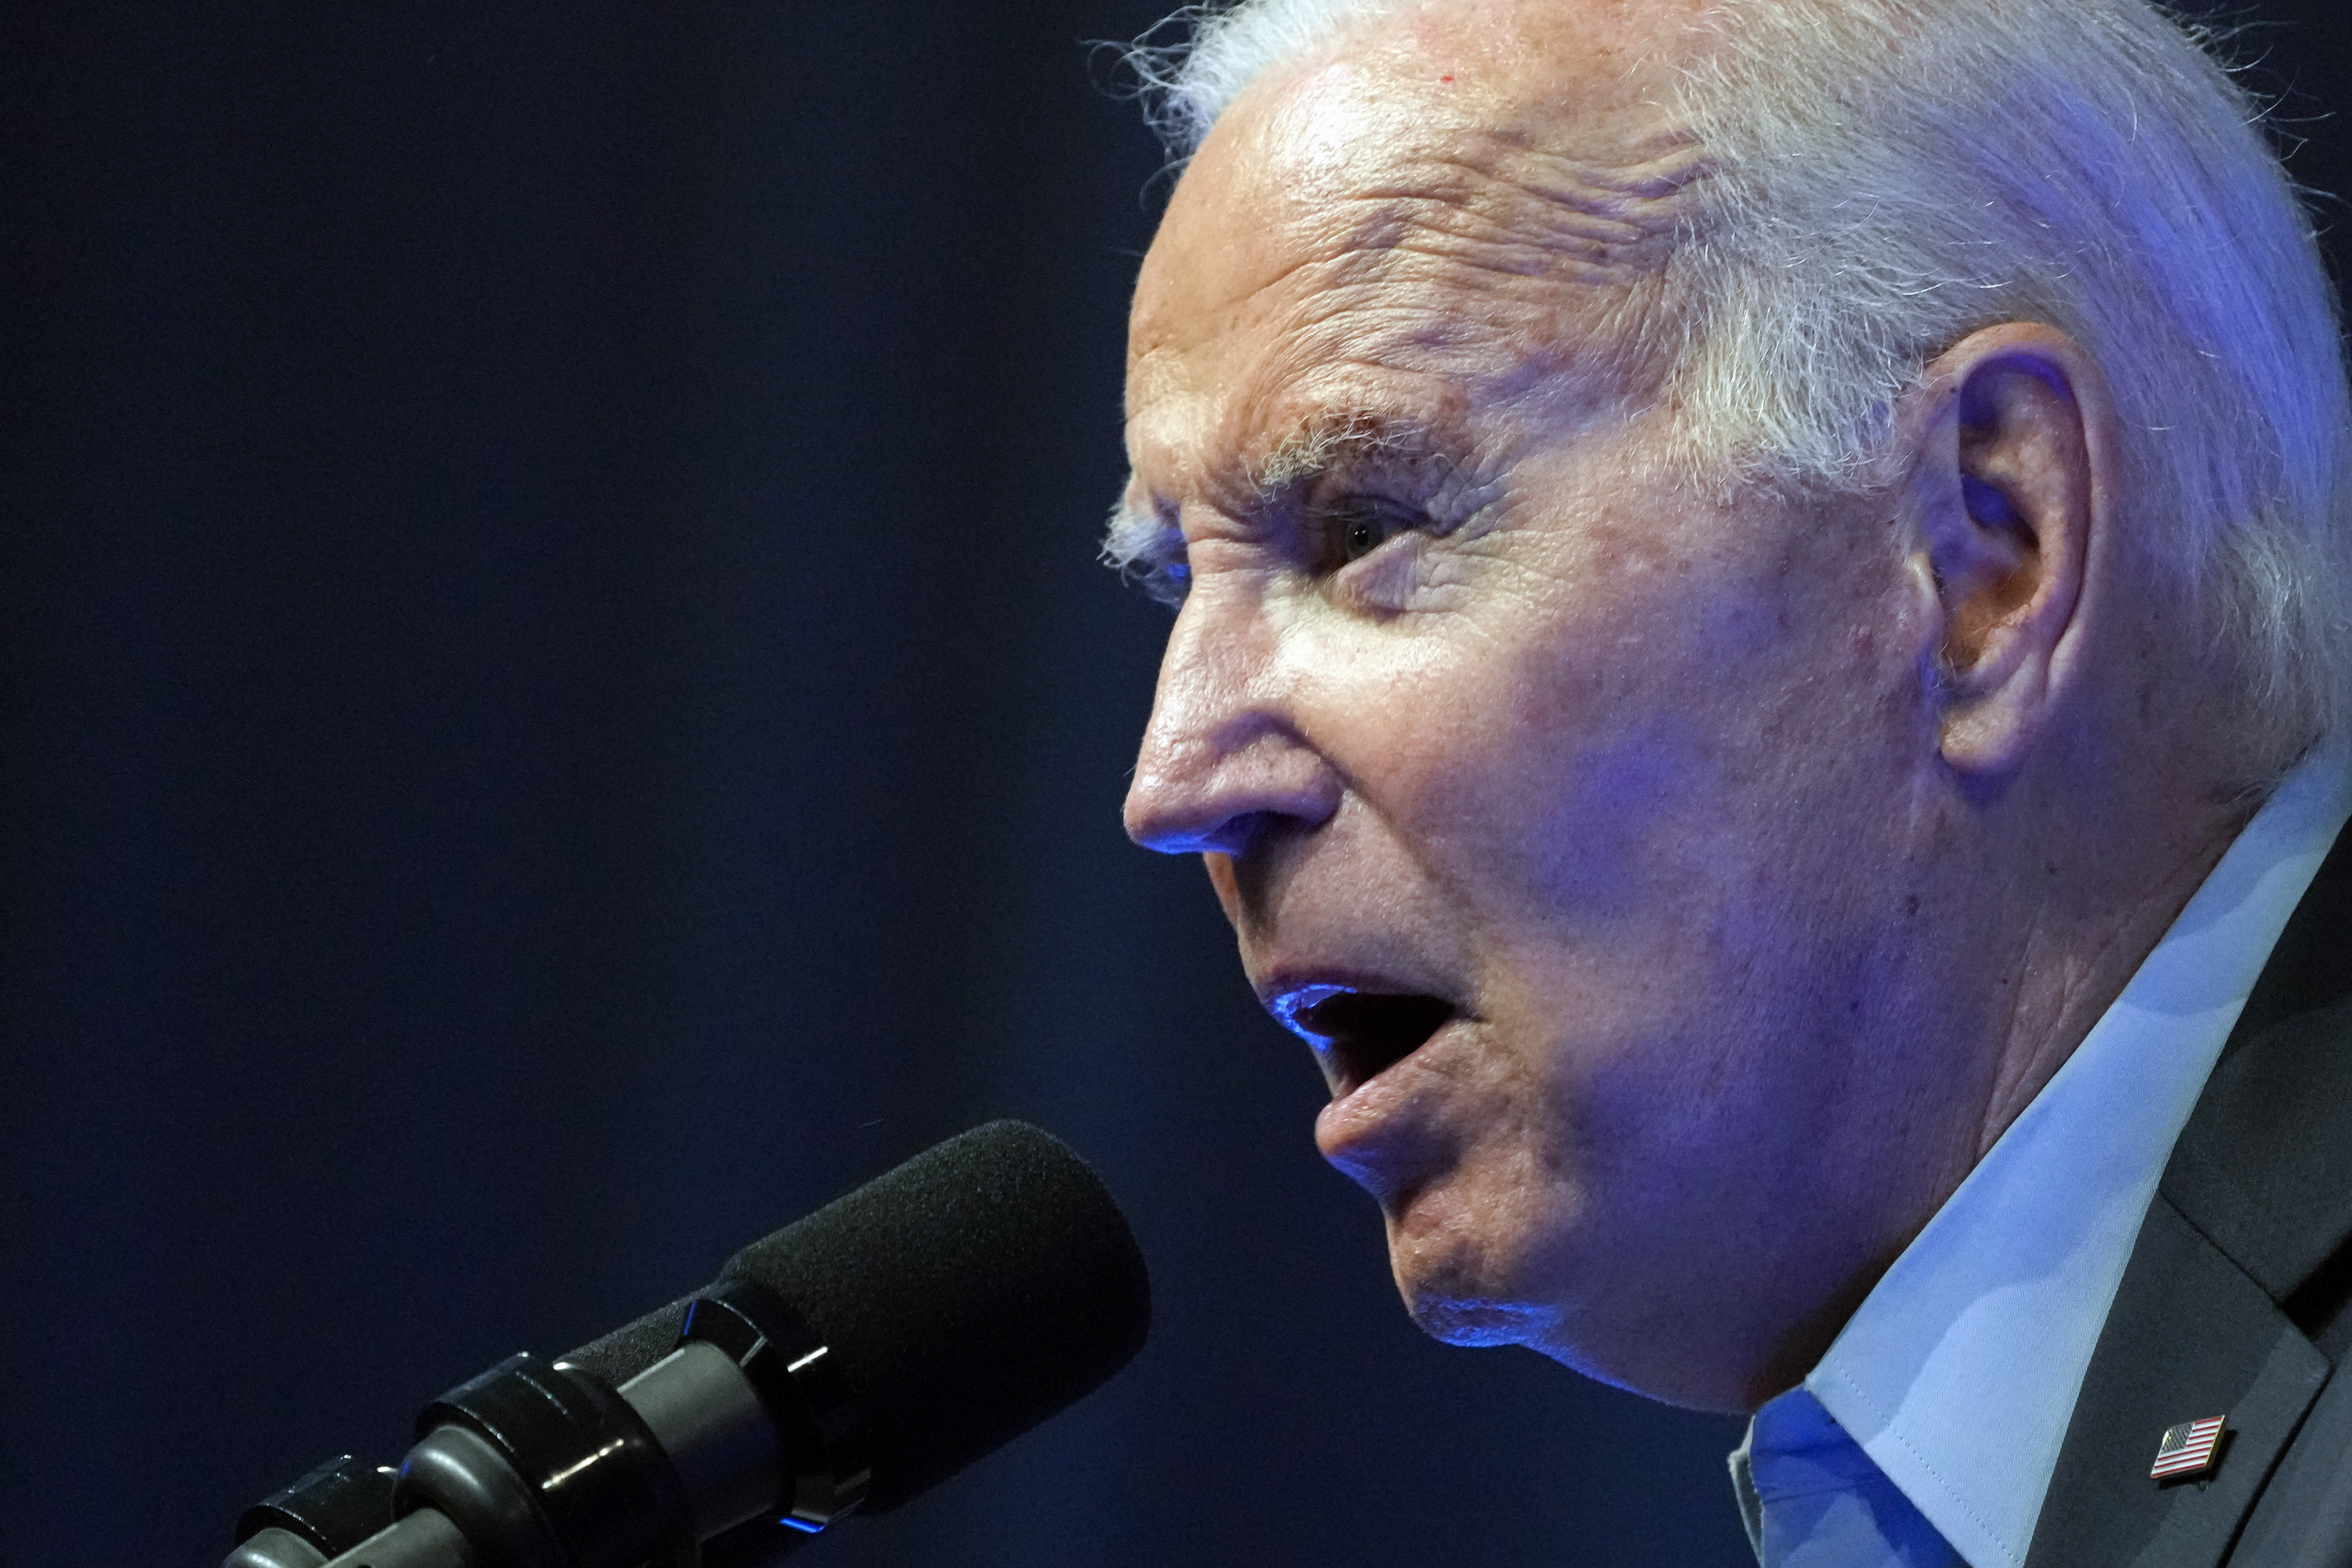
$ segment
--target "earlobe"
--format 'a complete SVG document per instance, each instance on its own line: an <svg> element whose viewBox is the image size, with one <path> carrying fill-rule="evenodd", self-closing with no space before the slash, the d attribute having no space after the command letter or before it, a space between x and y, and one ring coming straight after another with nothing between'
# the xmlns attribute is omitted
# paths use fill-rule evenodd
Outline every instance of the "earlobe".
<svg viewBox="0 0 2352 1568"><path fill-rule="evenodd" d="M2093 423L2105 395L2094 368L2066 335L2039 324L2011 324L1976 333L1939 359L1922 380L1910 423L1907 510L1934 600L1930 638L1922 648L1940 755L1956 771L1990 779L2016 770L2047 730L2064 696L2095 521L2105 502L2104 448Z"/></svg>

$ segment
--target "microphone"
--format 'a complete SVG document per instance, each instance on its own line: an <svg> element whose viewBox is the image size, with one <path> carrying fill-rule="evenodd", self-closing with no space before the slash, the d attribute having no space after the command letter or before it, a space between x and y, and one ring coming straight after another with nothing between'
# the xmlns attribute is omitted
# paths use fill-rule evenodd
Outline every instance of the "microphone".
<svg viewBox="0 0 2352 1568"><path fill-rule="evenodd" d="M748 1568L779 1559L851 1511L887 1512L1072 1405L1126 1364L1146 1339L1150 1313L1146 1268L1124 1218L1095 1173L1058 1139L1022 1121L998 1121L952 1138L734 1255L709 1286L550 1362L515 1355L428 1405L417 1421L418 1440L396 1473L338 1457L245 1513L226 1568Z"/></svg>

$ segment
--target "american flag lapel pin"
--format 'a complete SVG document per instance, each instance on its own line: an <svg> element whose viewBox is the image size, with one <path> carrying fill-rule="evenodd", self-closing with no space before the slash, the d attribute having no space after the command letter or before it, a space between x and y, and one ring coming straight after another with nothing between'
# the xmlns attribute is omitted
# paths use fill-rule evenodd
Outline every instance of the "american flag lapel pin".
<svg viewBox="0 0 2352 1568"><path fill-rule="evenodd" d="M2151 1472L2151 1479L2162 1482L2206 1478L2214 1470L2226 1416L2216 1416L2175 1426L2164 1433Z"/></svg>

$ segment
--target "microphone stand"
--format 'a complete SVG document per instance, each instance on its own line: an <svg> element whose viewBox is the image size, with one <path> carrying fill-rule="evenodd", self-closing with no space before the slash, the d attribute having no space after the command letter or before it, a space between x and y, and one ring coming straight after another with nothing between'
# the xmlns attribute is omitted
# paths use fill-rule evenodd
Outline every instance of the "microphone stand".
<svg viewBox="0 0 2352 1568"><path fill-rule="evenodd" d="M396 1472L339 1456L244 1513L226 1568L749 1568L780 1561L862 1502L871 1475L863 1425L828 1349L777 1296L751 1280L724 1279L688 1302L673 1352L617 1388L584 1367L520 1353L429 1404L417 1419L418 1440Z"/></svg>

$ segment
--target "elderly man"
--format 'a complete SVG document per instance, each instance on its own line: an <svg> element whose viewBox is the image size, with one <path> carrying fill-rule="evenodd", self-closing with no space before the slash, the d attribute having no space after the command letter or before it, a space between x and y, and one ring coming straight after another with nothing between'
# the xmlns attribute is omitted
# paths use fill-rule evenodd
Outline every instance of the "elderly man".
<svg viewBox="0 0 2352 1568"><path fill-rule="evenodd" d="M2347 815L2347 398L2331 297L2305 217L2229 78L2142 0L1255 0L1202 24L1189 51L1142 57L1188 163L1140 276L1131 325L1128 489L1108 552L1179 605L1126 816L1140 844L1203 857L1265 1005L1314 1046L1334 1096L1315 1129L1323 1152L1381 1202L1396 1279L1416 1321L1454 1343L1525 1343L1593 1376L1675 1404L1756 1414L1733 1473L1767 1564L2352 1563L2352 1381L2328 1375L2352 1341L2351 853L2327 859Z"/></svg>

